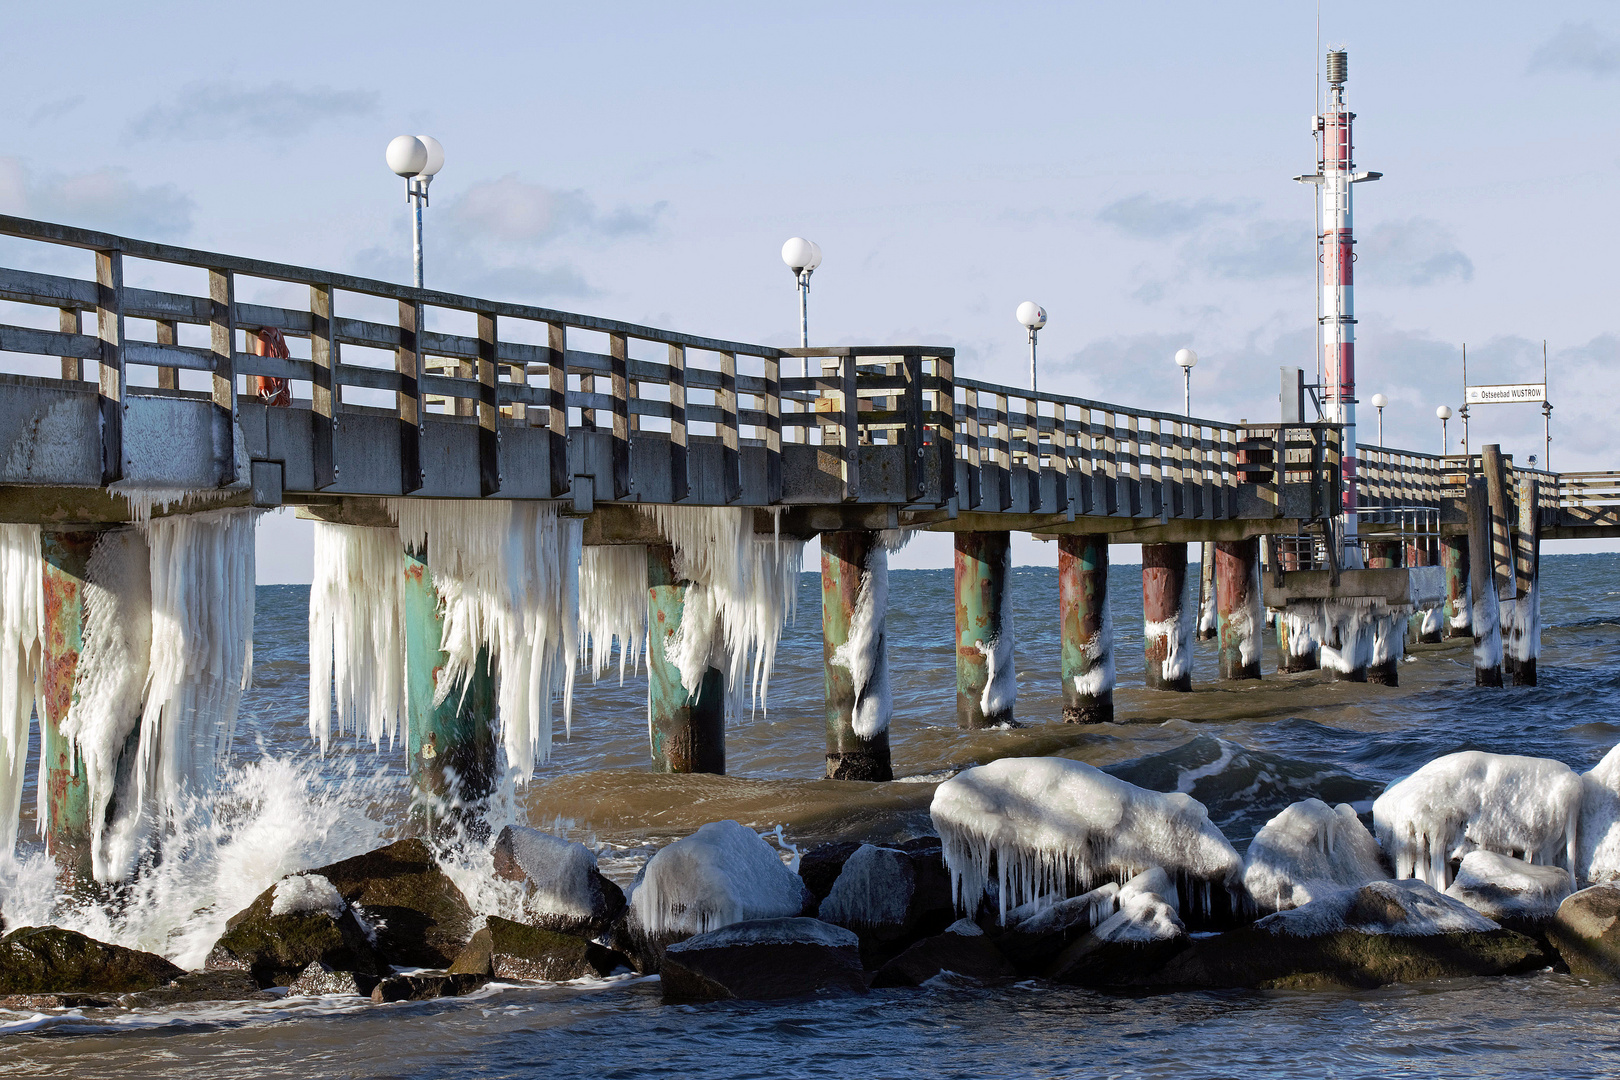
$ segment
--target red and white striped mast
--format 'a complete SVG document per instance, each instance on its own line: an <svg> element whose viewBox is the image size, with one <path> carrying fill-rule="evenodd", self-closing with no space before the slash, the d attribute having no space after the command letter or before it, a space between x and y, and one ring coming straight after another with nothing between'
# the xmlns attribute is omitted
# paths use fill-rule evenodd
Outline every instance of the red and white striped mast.
<svg viewBox="0 0 1620 1080"><path fill-rule="evenodd" d="M1318 140L1318 174L1295 178L1318 186L1318 242L1321 290L1319 320L1326 421L1343 425L1343 511L1338 532L1341 538L1340 567L1358 568L1363 565L1357 532L1357 487L1353 275L1354 254L1352 185L1381 178L1381 172L1356 172L1352 157L1352 123L1356 115L1345 106L1343 87L1347 79L1347 52L1337 49L1326 54L1327 108L1312 120Z"/></svg>

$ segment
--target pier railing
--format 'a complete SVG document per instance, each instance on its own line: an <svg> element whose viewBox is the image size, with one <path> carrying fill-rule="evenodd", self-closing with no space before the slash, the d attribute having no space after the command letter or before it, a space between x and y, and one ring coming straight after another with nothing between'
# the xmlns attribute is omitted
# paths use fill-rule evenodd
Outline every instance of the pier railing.
<svg viewBox="0 0 1620 1080"><path fill-rule="evenodd" d="M21 218L0 217L0 233L25 269L0 266L1 434L43 449L0 465L0 484L216 486L243 485L242 462L273 476L272 493L418 495L757 505L866 503L939 511L1148 519L1321 518L1339 506L1340 429L1331 425L1238 425L955 378L953 350L916 346L786 349L691 335L636 324L142 241ZM1422 454L1371 465L1383 499L1431 488ZM253 380L284 380L290 408L266 407ZM62 273L77 259L88 275Z"/></svg>

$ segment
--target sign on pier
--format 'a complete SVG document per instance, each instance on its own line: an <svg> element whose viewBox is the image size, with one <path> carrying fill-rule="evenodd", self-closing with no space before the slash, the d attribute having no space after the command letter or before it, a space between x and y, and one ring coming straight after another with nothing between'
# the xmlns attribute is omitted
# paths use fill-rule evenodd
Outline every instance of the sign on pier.
<svg viewBox="0 0 1620 1080"><path fill-rule="evenodd" d="M1469 386L1465 386L1465 403L1469 405L1478 404L1507 403L1526 403L1543 402L1547 401L1546 384L1510 384Z"/></svg>

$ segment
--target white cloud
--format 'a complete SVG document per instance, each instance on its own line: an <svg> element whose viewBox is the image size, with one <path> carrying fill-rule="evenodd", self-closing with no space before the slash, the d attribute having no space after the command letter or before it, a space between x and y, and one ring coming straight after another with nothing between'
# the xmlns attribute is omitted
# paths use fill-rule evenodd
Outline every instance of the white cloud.
<svg viewBox="0 0 1620 1080"><path fill-rule="evenodd" d="M1576 23L1570 22L1562 25L1556 33L1536 49L1528 63L1529 72L1562 71L1583 73L1599 77L1620 76L1620 41L1602 32L1591 22Z"/></svg>
<svg viewBox="0 0 1620 1080"><path fill-rule="evenodd" d="M559 190L524 181L513 173L495 180L473 185L448 205L446 216L448 227L471 239L528 246L540 246L566 234L576 233L611 239L651 233L667 205L661 202L645 208L621 207L607 213L599 212L593 200L580 190Z"/></svg>
<svg viewBox="0 0 1620 1080"><path fill-rule="evenodd" d="M378 102L377 92L342 90L327 86L301 86L282 81L250 87L223 81L191 83L181 88L169 102L153 106L133 119L129 133L136 138L161 138L183 140L211 140L248 137L289 137L301 135L321 122L372 113Z"/></svg>
<svg viewBox="0 0 1620 1080"><path fill-rule="evenodd" d="M75 174L37 173L18 158L0 158L0 211L19 216L37 218L80 227L103 230L148 239L179 239L191 231L194 200L173 184L142 186L130 179L126 170L106 168Z"/></svg>
<svg viewBox="0 0 1620 1080"><path fill-rule="evenodd" d="M1162 239L1194 232L1210 222L1242 213L1244 208L1238 204L1208 199L1157 199L1146 192L1111 203L1098 212L1097 219L1135 237L1149 239Z"/></svg>
<svg viewBox="0 0 1620 1080"><path fill-rule="evenodd" d="M1450 280L1469 282L1473 279L1474 266L1472 260L1457 246L1451 232L1434 219L1416 217L1401 221L1383 222L1362 234L1358 246L1362 258L1358 259L1357 274L1369 280L1411 286L1424 286Z"/></svg>

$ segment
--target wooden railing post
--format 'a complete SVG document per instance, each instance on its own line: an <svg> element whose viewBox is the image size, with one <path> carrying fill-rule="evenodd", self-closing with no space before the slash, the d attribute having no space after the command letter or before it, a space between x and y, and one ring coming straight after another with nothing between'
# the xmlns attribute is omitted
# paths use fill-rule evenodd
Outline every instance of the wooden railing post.
<svg viewBox="0 0 1620 1080"><path fill-rule="evenodd" d="M341 407L334 376L339 362L340 347L333 334L333 291L330 286L313 285L310 289L312 383L311 401L312 457L315 489L319 490L329 487L336 482L338 474L335 458L336 415Z"/></svg>
<svg viewBox="0 0 1620 1080"><path fill-rule="evenodd" d="M79 334L83 333L82 314L77 308L59 308L59 332L66 334ZM61 363L61 378L66 381L84 381L83 359L78 357L68 357L64 356L59 358Z"/></svg>
<svg viewBox="0 0 1620 1080"><path fill-rule="evenodd" d="M419 342L422 310L418 303L411 301L399 301L398 309L399 343L396 350L396 370L400 377L400 389L397 395L397 408L399 428L400 488L402 495L422 489L425 479L420 451L425 420L425 401L421 390L422 358Z"/></svg>
<svg viewBox="0 0 1620 1080"><path fill-rule="evenodd" d="M503 480L501 468L498 400L496 391L498 354L497 317L487 312L477 312L478 355L477 368L479 395L477 404L479 476L480 494L487 497L499 491Z"/></svg>
<svg viewBox="0 0 1620 1080"><path fill-rule="evenodd" d="M843 408L840 426L845 482L844 501L854 501L859 498L860 484L858 455L859 451L859 401L857 387L857 356L847 351L839 357L840 387Z"/></svg>
<svg viewBox="0 0 1620 1080"><path fill-rule="evenodd" d="M763 402L766 419L764 438L766 454L766 501L773 505L779 503L783 496L781 394L780 358L773 353L762 357L765 386Z"/></svg>
<svg viewBox="0 0 1620 1080"><path fill-rule="evenodd" d="M628 498L634 487L630 472L628 359L626 334L614 333L610 335L610 389L612 401L610 444L611 488L614 500Z"/></svg>
<svg viewBox="0 0 1620 1080"><path fill-rule="evenodd" d="M927 442L923 422L922 358L919 351L909 351L903 355L903 367L906 383L904 400L906 421L905 450L906 497L908 501L917 501L923 496L925 481L925 459Z"/></svg>
<svg viewBox="0 0 1620 1080"><path fill-rule="evenodd" d="M213 359L212 385L214 444L220 450L222 459L218 463L218 484L223 487L237 482L235 435L237 411L237 390L234 361L236 334L236 321L234 291L234 274L229 271L209 270L210 301L210 336Z"/></svg>
<svg viewBox="0 0 1620 1080"><path fill-rule="evenodd" d="M963 423L960 437L964 471L965 490L963 502L959 503L959 509L974 510L980 506L982 498L982 451L980 445L980 425L978 411L978 390L964 387ZM954 395L953 391L952 411L954 412Z"/></svg>
<svg viewBox="0 0 1620 1080"><path fill-rule="evenodd" d="M125 339L122 255L118 250L96 252L97 292L97 324L100 343L99 368L99 396L102 444L102 484L106 485L122 479L124 467L123 436L123 418L126 407L127 379L123 356L123 344Z"/></svg>
<svg viewBox="0 0 1620 1080"><path fill-rule="evenodd" d="M566 351L566 327L555 322L548 325L548 342L546 353L548 376L547 438L548 444L550 498L561 498L569 494L572 482L568 451L569 420Z"/></svg>
<svg viewBox="0 0 1620 1080"><path fill-rule="evenodd" d="M738 502L742 494L738 409L736 385L736 354L732 352L721 352L720 386L715 396L722 417L718 432L722 448L722 498L727 504Z"/></svg>
<svg viewBox="0 0 1620 1080"><path fill-rule="evenodd" d="M178 345L178 322L174 320L155 320L157 341L159 345L173 346ZM171 366L159 366L158 371L158 385L159 389L179 390L178 368Z"/></svg>
<svg viewBox="0 0 1620 1080"><path fill-rule="evenodd" d="M669 368L671 497L673 502L682 502L690 496L689 446L687 411L686 350L683 346L671 344L668 348L668 364Z"/></svg>

